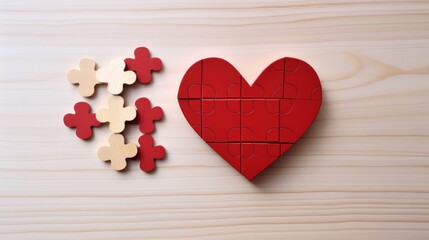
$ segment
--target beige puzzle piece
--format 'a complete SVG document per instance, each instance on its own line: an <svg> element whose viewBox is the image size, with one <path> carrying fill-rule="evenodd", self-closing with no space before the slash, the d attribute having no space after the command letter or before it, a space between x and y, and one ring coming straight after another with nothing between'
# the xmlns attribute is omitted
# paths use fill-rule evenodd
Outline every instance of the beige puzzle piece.
<svg viewBox="0 0 429 240"><path fill-rule="evenodd" d="M120 59L115 59L111 61L109 66L105 68L101 68L97 71L96 76L99 82L103 83L107 83L107 88L109 92L115 95L120 94L123 90L123 85L125 84L129 85L133 84L136 80L136 74L132 71L124 71L126 65L124 61Z"/></svg>
<svg viewBox="0 0 429 240"><path fill-rule="evenodd" d="M111 96L108 101L108 109L99 109L96 113L96 117L98 121L104 123L109 121L109 130L114 133L119 133L123 131L125 127L125 122L128 121L134 120L136 116L136 110L134 107L130 106L124 108L124 99L119 96Z"/></svg>
<svg viewBox="0 0 429 240"><path fill-rule="evenodd" d="M93 95L95 91L95 85L100 84L96 77L96 69L95 71L96 63L91 59L85 58L80 61L79 65L80 69L73 69L68 72L67 76L70 83L78 85L78 92L84 97L89 97Z"/></svg>
<svg viewBox="0 0 429 240"><path fill-rule="evenodd" d="M113 169L119 171L125 168L127 164L126 159L136 156L138 151L137 146L131 143L125 144L125 138L120 134L114 134L109 137L108 141L110 146L106 148L106 146L99 148L98 153L99 158L104 161L110 161Z"/></svg>

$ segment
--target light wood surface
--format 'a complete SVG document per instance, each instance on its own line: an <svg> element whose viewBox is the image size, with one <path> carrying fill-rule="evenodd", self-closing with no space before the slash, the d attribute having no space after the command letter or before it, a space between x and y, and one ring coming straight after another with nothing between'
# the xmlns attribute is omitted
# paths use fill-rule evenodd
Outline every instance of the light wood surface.
<svg viewBox="0 0 429 240"><path fill-rule="evenodd" d="M425 240L429 237L429 1L257 1L251 0L229 1L100 1L90 0L56 1L2 0L0 7L0 239L282 239L348 240L355 239L397 240L402 239ZM254 79L273 60L286 56L304 59L313 66L321 78L324 100L320 113L310 131L284 156L252 182L248 181L215 154L195 133L181 114L176 98L180 81L187 68L200 59L214 56L224 58L233 64L247 80ZM88 57L95 60L100 66L107 66L112 59L133 57L134 48L144 45L164 63L163 71L155 74L153 84L126 86L123 94L129 106L139 97L148 97L153 104L164 109L165 117L153 135L156 143L165 146L167 153L166 159L157 162L158 169L151 175L139 170L138 161L130 162L126 171L117 172L97 158L97 148L107 145L108 127L95 129L94 138L88 142L78 139L72 130L63 125L62 117L75 103L84 99L67 79L67 70L74 68L80 59ZM105 105L109 95L105 87L97 86L95 95L89 100L94 110ZM136 143L140 133L136 124L124 132L127 142Z"/></svg>

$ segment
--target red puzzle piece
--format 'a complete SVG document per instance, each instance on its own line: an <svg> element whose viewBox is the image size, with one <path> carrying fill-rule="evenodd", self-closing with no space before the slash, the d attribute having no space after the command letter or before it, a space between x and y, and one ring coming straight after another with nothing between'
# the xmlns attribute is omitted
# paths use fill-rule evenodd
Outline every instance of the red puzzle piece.
<svg viewBox="0 0 429 240"><path fill-rule="evenodd" d="M198 134L220 155L236 169L247 178L251 180L290 148L305 132L313 122L320 108L321 102L321 85L317 75L310 65L300 60L291 58L282 58L269 65L256 80L251 87L233 66L225 60L217 58L207 58L199 61L190 67L182 79L178 94L179 103L183 113L188 121Z"/></svg>
<svg viewBox="0 0 429 240"><path fill-rule="evenodd" d="M203 139L207 142L240 142L240 100L208 100L204 99L202 102L202 135Z"/></svg>
<svg viewBox="0 0 429 240"><path fill-rule="evenodd" d="M241 144L239 143L208 143L210 147L214 150L221 156L232 166L238 171L240 172L241 170Z"/></svg>
<svg viewBox="0 0 429 240"><path fill-rule="evenodd" d="M284 94L285 98L296 99L310 100L321 101L322 97L320 81L316 73L312 67L307 63L298 59L290 58L286 58L285 76L284 85Z"/></svg>
<svg viewBox="0 0 429 240"><path fill-rule="evenodd" d="M165 155L165 150L163 146L154 146L154 141L151 135L143 135L138 140L140 145L138 148L138 154L137 156L140 161L140 169L146 172L150 172L154 170L155 166L155 159L162 159Z"/></svg>
<svg viewBox="0 0 429 240"><path fill-rule="evenodd" d="M154 121L159 120L161 120L163 116L163 112L162 108L158 107L153 107L152 109L151 105L150 100L146 98L140 98L136 100L135 105L137 109L137 120L139 124L139 128L141 132L147 134L152 133L155 129Z"/></svg>
<svg viewBox="0 0 429 240"><path fill-rule="evenodd" d="M201 60L191 66L185 74L182 80L178 93L178 99L201 99L202 97L202 73L201 75L203 61Z"/></svg>
<svg viewBox="0 0 429 240"><path fill-rule="evenodd" d="M241 165L241 172L245 177L249 179L253 179L257 175L263 170L274 162L280 155L280 144L250 143L243 143L241 152L242 156ZM261 161L262 158L265 161Z"/></svg>
<svg viewBox="0 0 429 240"><path fill-rule="evenodd" d="M188 122L195 131L201 136L202 127L202 115L201 111L202 109L201 105L202 100L179 100L179 104L182 110L182 112L186 112L185 116Z"/></svg>
<svg viewBox="0 0 429 240"><path fill-rule="evenodd" d="M141 83L146 84L152 81L152 71L157 71L161 70L162 66L162 61L158 58L150 58L150 53L148 49L144 47L140 47L134 50L135 59L129 58L125 59L126 66L126 70L131 70L135 72L137 76L137 80Z"/></svg>
<svg viewBox="0 0 429 240"><path fill-rule="evenodd" d="M242 99L241 104L242 113L241 128L242 142L279 142L279 100L269 99Z"/></svg>
<svg viewBox="0 0 429 240"><path fill-rule="evenodd" d="M222 59L212 58L210 59L202 60L202 80L202 99L223 98L228 98L228 99L241 97L241 76L233 66L229 63ZM220 81L220 79L228 79L228 81Z"/></svg>
<svg viewBox="0 0 429 240"><path fill-rule="evenodd" d="M296 100L288 99L280 100L280 142L285 143L294 143L299 140L310 126L317 115L320 105L319 101Z"/></svg>
<svg viewBox="0 0 429 240"><path fill-rule="evenodd" d="M258 175L262 171L270 165L280 156L287 151L288 151L292 144L274 144L246 143L242 143L242 150L241 173L248 179L252 179ZM260 161L261 158L266 160L264 161Z"/></svg>
<svg viewBox="0 0 429 240"><path fill-rule="evenodd" d="M94 113L90 113L91 109L90 105L85 102L79 102L74 105L75 114L66 114L63 119L64 124L68 127L72 128L76 127L76 136L84 140L90 138L92 135L92 126L96 127L102 125L96 118Z"/></svg>
<svg viewBox="0 0 429 240"><path fill-rule="evenodd" d="M242 81L242 98L258 99L263 98L273 99L274 98L279 99L283 98L283 89L285 73L285 60L286 59L282 58L269 65L260 75L256 81L250 87L246 81ZM267 78L270 81L266 81Z"/></svg>

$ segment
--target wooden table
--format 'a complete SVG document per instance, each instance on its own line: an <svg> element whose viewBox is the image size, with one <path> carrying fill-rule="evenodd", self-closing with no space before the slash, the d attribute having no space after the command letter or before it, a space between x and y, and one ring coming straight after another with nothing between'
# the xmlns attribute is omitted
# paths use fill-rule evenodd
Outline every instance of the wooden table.
<svg viewBox="0 0 429 240"><path fill-rule="evenodd" d="M429 239L429 1L413 1L294 1L96 1L85 0L63 1L0 1L0 239L233 239L375 239L379 240L412 239ZM313 66L321 78L324 98L321 111L312 128L294 148L252 182L248 182L210 149L187 124L178 106L176 95L181 78L188 67L200 59L212 56L225 58L237 67L246 79L254 79L273 60L286 56L301 58ZM71 111L75 102L84 100L66 78L67 70L76 67L81 57L91 57L104 67L111 59L132 57L134 48L147 45L154 55L163 58L165 71L155 74L155 82L149 86L137 85L126 92L126 101L131 102L143 95L165 109L166 119L158 124L154 139L167 148L168 158L158 162L158 170L152 175L139 170L137 160L131 163L126 172L118 173L96 157L98 147L106 144L109 133L106 127L95 130L95 138L88 142L80 141L62 122L63 115ZM105 106L108 94L102 86L90 102L94 107ZM131 126L126 133L129 141L135 142L139 136L137 126Z"/></svg>

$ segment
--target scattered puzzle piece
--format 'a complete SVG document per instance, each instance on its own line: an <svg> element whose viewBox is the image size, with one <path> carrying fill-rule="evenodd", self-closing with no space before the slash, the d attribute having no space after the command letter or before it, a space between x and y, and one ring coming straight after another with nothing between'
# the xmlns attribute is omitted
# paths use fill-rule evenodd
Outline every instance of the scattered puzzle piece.
<svg viewBox="0 0 429 240"><path fill-rule="evenodd" d="M152 109L149 99L145 98L138 98L140 99L136 100L135 105L137 109L137 120L139 124L139 128L142 133L147 134L148 134L153 132L155 128L154 121L159 120L161 120L163 116L163 112L162 108L158 107L153 107Z"/></svg>
<svg viewBox="0 0 429 240"><path fill-rule="evenodd" d="M135 59L129 58L125 59L126 66L127 70L131 70L135 72L137 76L137 80L141 83L146 84L152 81L152 71L157 71L161 70L162 66L162 61L158 58L150 58L150 53L148 49L144 47L140 47L134 50Z"/></svg>
<svg viewBox="0 0 429 240"><path fill-rule="evenodd" d="M125 121L138 120L140 131L145 134L152 133L155 129L154 121L162 119L163 115L163 110L159 107L152 107L148 98L141 98L136 101L136 108L129 106L124 108L124 99L119 96L111 96L108 101L108 108L104 109L100 109L95 113L91 113L91 108L89 104L84 102L80 102L74 105L75 114L66 114L63 119L65 126L72 128L76 128L76 135L82 139L87 139L92 136L92 126L100 126L102 123L109 122L109 130L114 133L108 138L109 146L101 147L98 152L99 158L104 161L110 161L113 169L117 170L121 170L125 168L127 164L126 159L135 157L138 152L137 146L133 144L125 144L124 137L120 134L125 128ZM79 93L85 97L93 96L96 84L106 83L108 91L114 95L120 94L123 90L125 84L130 85L134 83L138 77L139 82L144 83L149 83L152 79L152 71L159 71L162 67L162 61L158 58L150 58L150 54L147 48L142 47L135 49L135 59L126 59L125 61L118 59L111 61L108 67L97 69L94 61L90 59L82 59L79 65L79 69L72 69L67 74L69 82L77 84ZM141 169L148 172L153 170L155 166L154 160L164 157L165 153L165 149L161 146L153 146L153 140L151 135L143 136L139 139L140 147L142 153L139 157L141 161L140 165Z"/></svg>
<svg viewBox="0 0 429 240"><path fill-rule="evenodd" d="M72 128L76 127L76 136L84 140L90 138L92 135L92 127L100 126L101 123L97 120L95 114L90 112L91 108L89 104L85 102L79 102L74 105L75 114L66 114L63 119L64 124L68 127Z"/></svg>
<svg viewBox="0 0 429 240"><path fill-rule="evenodd" d="M111 132L115 133L119 133L123 131L125 127L125 122L135 119L136 115L136 111L134 107L129 106L124 108L124 99L119 96L111 96L108 101L108 109L100 109L96 112L96 116L97 120L103 123L109 122L109 128Z"/></svg>
<svg viewBox="0 0 429 240"><path fill-rule="evenodd" d="M106 161L110 161L113 169L119 171L125 168L127 164L126 159L134 157L137 153L137 149L136 145L130 143L126 144L124 138L121 134L112 134L108 140L110 147L101 147L98 151L98 155L101 160Z"/></svg>
<svg viewBox="0 0 429 240"><path fill-rule="evenodd" d="M136 80L136 74L132 71L124 71L125 66L125 62L120 59L116 59L111 61L109 67L101 68L96 72L96 76L99 82L103 83L107 83L107 88L109 92L115 95L120 94L123 90L123 85L125 84L129 85L133 84Z"/></svg>
<svg viewBox="0 0 429 240"><path fill-rule="evenodd" d="M163 146L154 146L154 141L151 135L144 135L139 138L139 142L140 146L138 149L138 157L140 161L140 169L146 172L150 172L154 170L155 166L155 159L162 159L165 155L165 150Z"/></svg>
<svg viewBox="0 0 429 240"><path fill-rule="evenodd" d="M95 91L95 85L100 84L96 77L96 72L95 70L96 64L93 60L89 59L82 59L79 64L80 69L73 69L68 72L67 76L70 83L79 85L78 86L78 92L84 97L89 97L93 95Z"/></svg>

